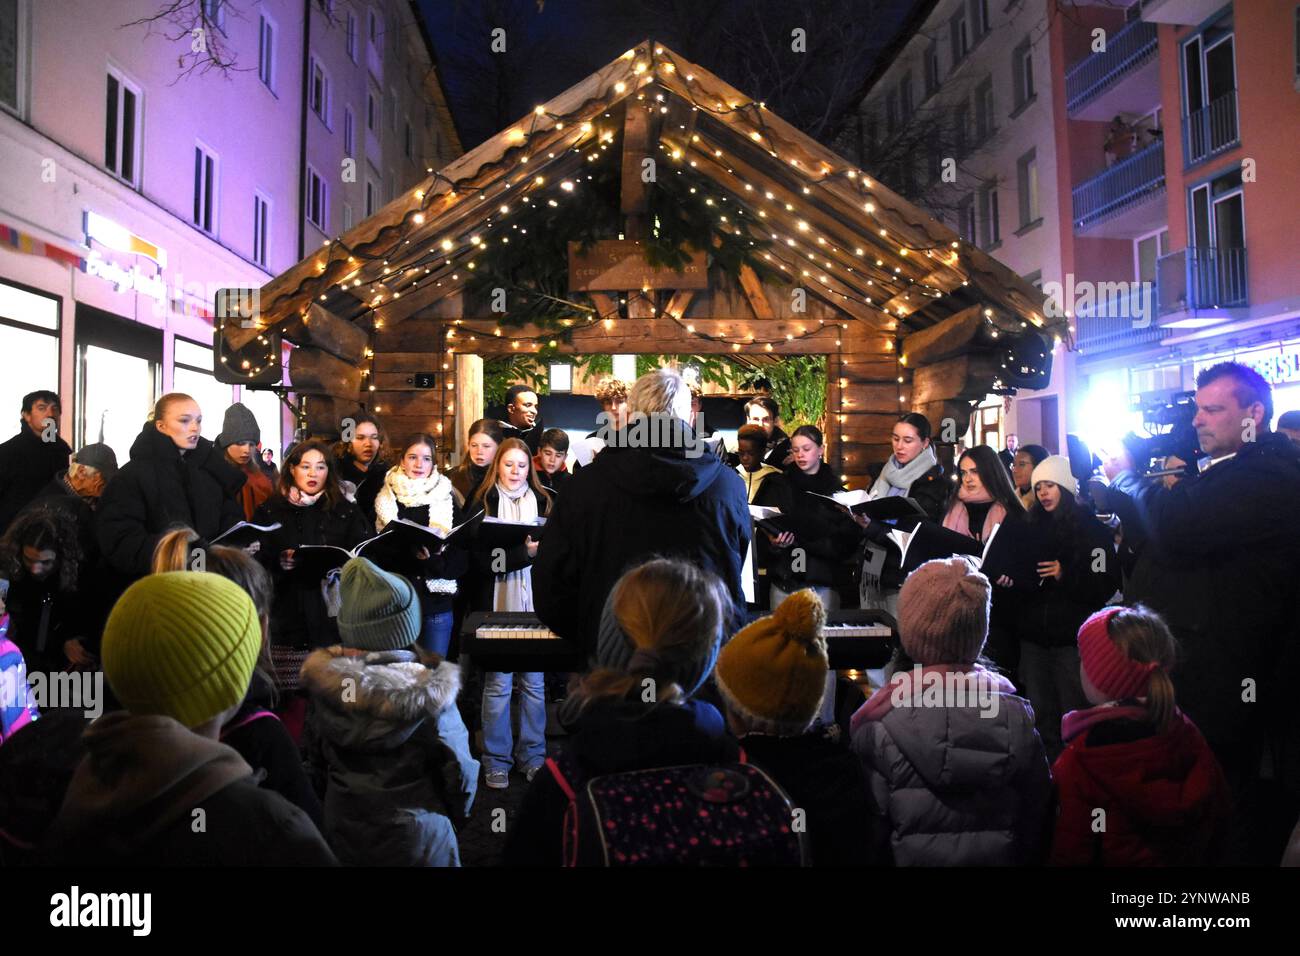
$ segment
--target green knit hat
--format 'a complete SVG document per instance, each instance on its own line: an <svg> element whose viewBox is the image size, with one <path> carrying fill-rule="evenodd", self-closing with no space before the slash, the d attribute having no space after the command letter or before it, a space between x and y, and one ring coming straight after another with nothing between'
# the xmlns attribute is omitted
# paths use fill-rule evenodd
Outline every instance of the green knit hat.
<svg viewBox="0 0 1300 956"><path fill-rule="evenodd" d="M337 620L342 644L351 648L374 651L399 650L416 643L422 627L422 613L418 596L412 584L403 577L383 571L367 559L358 557L350 559L343 567L340 582L341 609Z"/></svg>
<svg viewBox="0 0 1300 956"><path fill-rule="evenodd" d="M191 729L240 703L246 695L262 641L261 623L251 598L240 587L222 576L206 572L178 571L150 575L132 584L116 603L105 626L101 647L104 673L115 695L132 715L168 715Z"/></svg>

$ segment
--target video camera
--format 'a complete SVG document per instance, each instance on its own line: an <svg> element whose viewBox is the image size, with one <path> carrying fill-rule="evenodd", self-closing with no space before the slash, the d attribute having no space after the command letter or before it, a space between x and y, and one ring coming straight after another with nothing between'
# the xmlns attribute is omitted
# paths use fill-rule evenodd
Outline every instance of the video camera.
<svg viewBox="0 0 1300 956"><path fill-rule="evenodd" d="M1193 423L1196 413L1195 392L1189 391L1175 394L1167 401L1149 403L1142 408L1145 436L1131 431L1121 440L1138 474L1157 478L1157 473L1192 475L1196 474L1196 460L1201 454L1198 437ZM1165 469L1164 460L1172 455L1184 462L1185 466L1172 472Z"/></svg>

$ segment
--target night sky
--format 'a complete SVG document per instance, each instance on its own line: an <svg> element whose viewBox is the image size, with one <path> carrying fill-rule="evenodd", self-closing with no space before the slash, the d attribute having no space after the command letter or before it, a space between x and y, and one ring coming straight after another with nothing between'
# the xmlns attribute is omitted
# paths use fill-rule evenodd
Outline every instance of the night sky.
<svg viewBox="0 0 1300 956"><path fill-rule="evenodd" d="M652 38L713 72L819 139L829 140L881 52L887 48L920 0L421 0L464 149L471 148L614 59L643 39ZM497 26L505 30L506 53L491 52L491 32ZM791 51L791 31L799 27L806 32L806 53Z"/></svg>

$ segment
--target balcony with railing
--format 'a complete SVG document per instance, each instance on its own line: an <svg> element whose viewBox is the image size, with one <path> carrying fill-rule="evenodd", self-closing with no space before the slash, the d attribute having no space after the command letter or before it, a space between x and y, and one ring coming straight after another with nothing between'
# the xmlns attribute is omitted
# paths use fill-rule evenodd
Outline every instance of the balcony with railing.
<svg viewBox="0 0 1300 956"><path fill-rule="evenodd" d="M1236 308L1249 305L1246 248L1204 247L1191 247L1161 257L1157 263L1159 298L1159 312L1162 316L1183 311Z"/></svg>
<svg viewBox="0 0 1300 956"><path fill-rule="evenodd" d="M1154 283L1096 283L1096 296L1088 305L1080 305L1074 317L1076 346L1085 354L1112 351L1159 341L1163 334L1156 322L1156 303L1160 297Z"/></svg>
<svg viewBox="0 0 1300 956"><path fill-rule="evenodd" d="M1158 49L1157 26L1141 20L1134 20L1108 39L1104 50L1090 55L1072 66L1066 73L1067 109L1072 119L1108 119L1117 113L1130 112L1144 113L1159 102L1157 53ZM1121 94L1119 98L1107 95L1112 90ZM1117 89L1122 85L1130 88L1122 92Z"/></svg>
<svg viewBox="0 0 1300 956"><path fill-rule="evenodd" d="M1163 195L1166 184L1163 139L1158 139L1120 162L1074 187L1072 191L1073 222L1076 231L1083 232L1104 222L1111 221L1140 205ZM1145 220L1140 223L1134 222L1126 232L1136 236L1153 225ZM1153 211L1156 219L1164 219L1163 209Z"/></svg>
<svg viewBox="0 0 1300 956"><path fill-rule="evenodd" d="M1237 91L1233 90L1214 100L1204 107L1184 117L1182 121L1182 134L1185 165L1190 166L1238 145L1240 141L1238 116Z"/></svg>

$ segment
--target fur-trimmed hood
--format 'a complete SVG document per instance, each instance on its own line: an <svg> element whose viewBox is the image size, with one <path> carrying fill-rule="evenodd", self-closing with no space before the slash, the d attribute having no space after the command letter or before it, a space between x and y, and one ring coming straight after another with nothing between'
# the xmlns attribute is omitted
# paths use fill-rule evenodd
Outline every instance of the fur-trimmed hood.
<svg viewBox="0 0 1300 956"><path fill-rule="evenodd" d="M422 664L412 651L378 652L354 656L338 645L314 651L302 665L302 681L315 699L317 716L326 735L345 747L364 743L381 748L400 745L425 718L435 718L446 708L454 705L461 685L459 668L445 661L433 667Z"/></svg>

